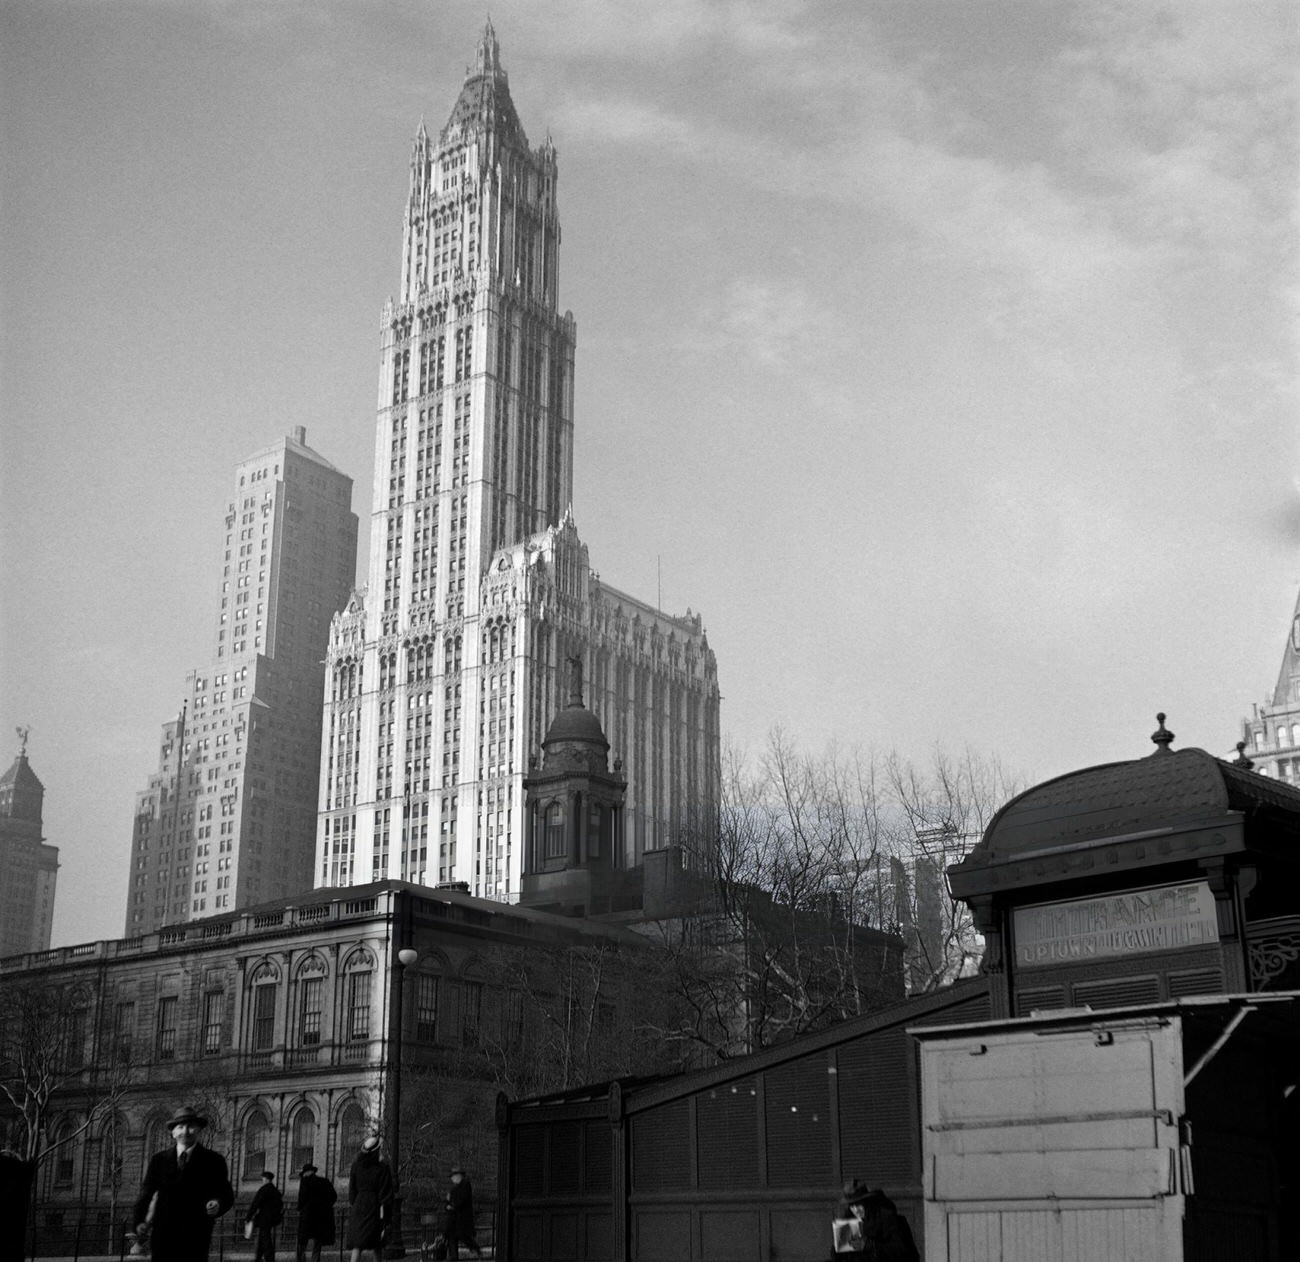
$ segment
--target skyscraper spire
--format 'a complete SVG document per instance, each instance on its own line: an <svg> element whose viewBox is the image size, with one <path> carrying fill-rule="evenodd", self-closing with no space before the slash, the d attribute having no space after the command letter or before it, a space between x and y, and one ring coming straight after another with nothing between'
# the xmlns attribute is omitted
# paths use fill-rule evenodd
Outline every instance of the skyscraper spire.
<svg viewBox="0 0 1300 1262"><path fill-rule="evenodd" d="M499 47L490 17L488 17L476 51L476 62L474 68L466 77L474 75L481 76L505 77L500 61Z"/></svg>

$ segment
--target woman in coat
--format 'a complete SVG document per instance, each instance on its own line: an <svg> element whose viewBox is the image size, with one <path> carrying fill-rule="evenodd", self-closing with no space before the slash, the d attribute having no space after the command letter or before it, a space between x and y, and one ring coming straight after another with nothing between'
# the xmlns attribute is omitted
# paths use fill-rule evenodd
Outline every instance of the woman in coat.
<svg viewBox="0 0 1300 1262"><path fill-rule="evenodd" d="M352 1250L350 1262L359 1262L362 1250L372 1251L376 1262L380 1260L384 1234L391 1214L394 1190L391 1170L379 1155L379 1140L373 1136L366 1139L352 1166L349 1179L349 1200L350 1208L346 1244Z"/></svg>

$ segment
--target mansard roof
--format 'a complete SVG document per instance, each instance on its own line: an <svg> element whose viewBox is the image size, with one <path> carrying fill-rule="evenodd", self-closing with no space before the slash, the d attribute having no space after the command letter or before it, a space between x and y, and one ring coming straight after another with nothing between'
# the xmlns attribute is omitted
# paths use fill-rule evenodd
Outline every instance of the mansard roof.
<svg viewBox="0 0 1300 1262"><path fill-rule="evenodd" d="M499 47L490 20L486 26L477 48L475 65L469 69L459 96L445 126L439 136L439 142L443 144L460 132L478 126L515 140L526 148L527 141L509 91L507 74L500 64Z"/></svg>
<svg viewBox="0 0 1300 1262"><path fill-rule="evenodd" d="M967 859L950 870L957 885L964 886L980 869L1103 845L1216 824L1233 815L1300 836L1300 791L1284 783L1214 757L1202 749L1161 750L1145 758L1085 768L1036 785L1002 806Z"/></svg>

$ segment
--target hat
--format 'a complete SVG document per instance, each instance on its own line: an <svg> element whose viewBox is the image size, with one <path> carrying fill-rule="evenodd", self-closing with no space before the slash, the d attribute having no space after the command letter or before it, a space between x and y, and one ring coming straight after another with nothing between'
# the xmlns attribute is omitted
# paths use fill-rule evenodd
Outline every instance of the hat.
<svg viewBox="0 0 1300 1262"><path fill-rule="evenodd" d="M848 1181L843 1186L843 1202L849 1205L864 1201L870 1194L870 1189L868 1185L859 1181Z"/></svg>
<svg viewBox="0 0 1300 1262"><path fill-rule="evenodd" d="M192 1107L182 1107L165 1123L168 1129L183 1124L189 1124L204 1129L208 1124L208 1119Z"/></svg>
<svg viewBox="0 0 1300 1262"><path fill-rule="evenodd" d="M264 1170L261 1175L262 1179L267 1180L274 1180L274 1172L268 1170Z"/></svg>
<svg viewBox="0 0 1300 1262"><path fill-rule="evenodd" d="M453 1167L450 1173L450 1177L454 1177L458 1175L464 1177L465 1171L459 1167Z"/></svg>
<svg viewBox="0 0 1300 1262"><path fill-rule="evenodd" d="M319 1167L309 1162L303 1165L299 1173L300 1177L309 1173L316 1173Z"/></svg>
<svg viewBox="0 0 1300 1262"><path fill-rule="evenodd" d="M379 1141L378 1137L373 1135L368 1137L362 1142L361 1149L364 1153L376 1150L379 1146Z"/></svg>

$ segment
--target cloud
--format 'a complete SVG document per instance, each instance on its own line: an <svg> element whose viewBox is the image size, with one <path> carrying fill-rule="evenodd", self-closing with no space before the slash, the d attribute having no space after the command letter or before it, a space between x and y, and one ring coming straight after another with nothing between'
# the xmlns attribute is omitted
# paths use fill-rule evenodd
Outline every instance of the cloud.
<svg viewBox="0 0 1300 1262"><path fill-rule="evenodd" d="M787 370L806 375L811 360L843 340L843 333L815 297L802 285L792 280L777 281L745 275L732 280L719 303L692 328L680 349L707 358L742 355L754 364L768 370Z"/></svg>

